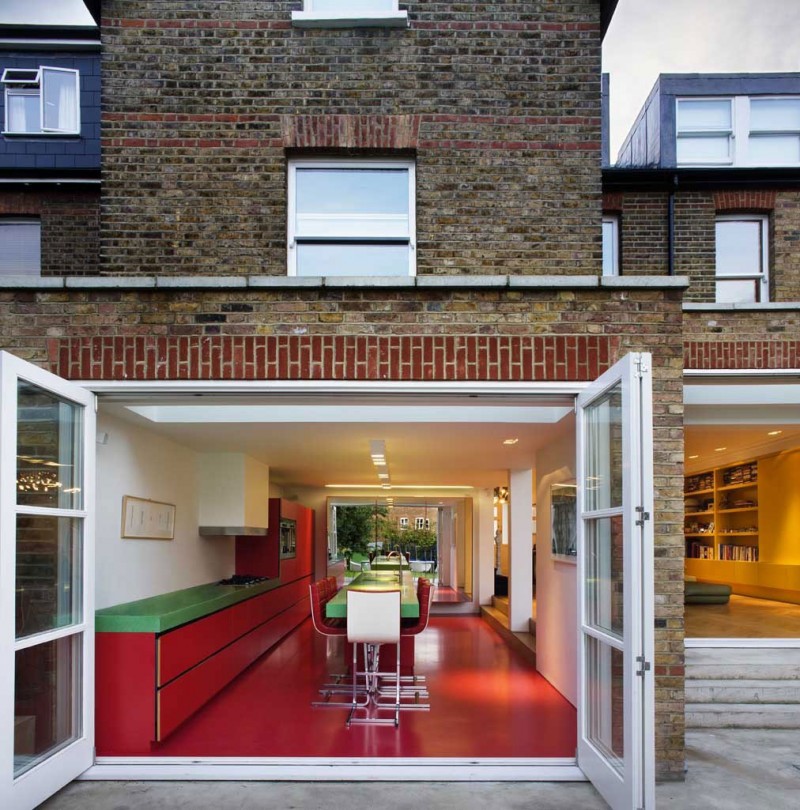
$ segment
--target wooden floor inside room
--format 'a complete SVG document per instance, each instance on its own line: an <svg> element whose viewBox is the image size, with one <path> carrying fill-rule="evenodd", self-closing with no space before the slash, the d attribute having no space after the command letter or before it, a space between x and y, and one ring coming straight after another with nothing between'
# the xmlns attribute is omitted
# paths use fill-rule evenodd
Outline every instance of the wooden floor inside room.
<svg viewBox="0 0 800 810"><path fill-rule="evenodd" d="M433 617L427 630L416 638L416 672L427 676L432 709L428 712L402 712L399 728L368 726L345 727L345 709L315 709L310 705L329 672L344 671L343 639L325 639L314 631L310 619L258 661L151 753L156 756L285 757L429 757L512 758L573 757L576 745L576 709L538 673L527 658L513 649L488 623L476 616Z"/></svg>
<svg viewBox="0 0 800 810"><path fill-rule="evenodd" d="M800 638L800 605L788 603L754 598L733 594L727 605L697 604L685 606L685 634L687 638Z"/></svg>

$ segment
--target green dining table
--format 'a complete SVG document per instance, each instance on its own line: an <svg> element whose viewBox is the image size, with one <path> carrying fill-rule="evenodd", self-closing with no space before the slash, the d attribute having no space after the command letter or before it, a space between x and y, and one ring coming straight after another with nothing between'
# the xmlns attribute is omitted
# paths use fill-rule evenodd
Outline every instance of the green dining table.
<svg viewBox="0 0 800 810"><path fill-rule="evenodd" d="M345 618L347 614L347 601L346 592L351 587L365 590L384 591L396 589L398 585L398 572L394 571L372 571L361 573L351 582L339 590L326 604L326 616L330 618ZM416 588L416 579L407 571L403 571L401 589L401 618L419 618L419 605Z"/></svg>
<svg viewBox="0 0 800 810"><path fill-rule="evenodd" d="M391 557L387 556L377 556L370 562L370 569L380 571L397 571L399 568L407 570L411 567L408 561L404 556Z"/></svg>

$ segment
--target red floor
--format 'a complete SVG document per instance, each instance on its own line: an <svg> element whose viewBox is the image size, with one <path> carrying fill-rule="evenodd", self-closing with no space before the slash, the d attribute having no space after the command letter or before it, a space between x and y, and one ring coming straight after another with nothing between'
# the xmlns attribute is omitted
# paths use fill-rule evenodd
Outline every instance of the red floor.
<svg viewBox="0 0 800 810"><path fill-rule="evenodd" d="M257 662L161 745L153 747L156 756L292 757L573 757L576 746L576 710L490 627L477 616L433 618L428 629L416 639L417 672L428 676L431 712L402 712L399 730L389 726L357 726L345 729L346 711L310 707L327 673L343 671L342 640L328 640L315 633L309 620Z"/></svg>

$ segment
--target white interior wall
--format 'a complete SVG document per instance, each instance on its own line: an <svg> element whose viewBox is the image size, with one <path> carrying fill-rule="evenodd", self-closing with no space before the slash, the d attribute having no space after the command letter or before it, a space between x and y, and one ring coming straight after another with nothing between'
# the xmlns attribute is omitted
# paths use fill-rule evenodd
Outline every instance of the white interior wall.
<svg viewBox="0 0 800 810"><path fill-rule="evenodd" d="M493 494L491 490L483 490L476 494L473 501L477 514L473 525L477 527L477 548L478 566L477 583L473 590L480 605L486 605L491 604L491 599L494 592L494 569L495 553L494 530L494 513Z"/></svg>
<svg viewBox="0 0 800 810"><path fill-rule="evenodd" d="M234 539L198 536L198 500L196 480L196 454L184 447L154 434L145 429L104 414L98 413L98 434L108 433L107 444L97 446L97 494L96 527L97 562L96 591L97 609L213 581L231 575L234 570ZM121 539L121 507L124 494L170 503L176 506L174 539L170 541L129 539Z"/></svg>
<svg viewBox="0 0 800 810"><path fill-rule="evenodd" d="M536 462L537 476L537 532L536 593L537 605L536 638L537 667L540 673L573 704L577 705L578 694L577 673L577 572L575 563L556 559L552 555L550 509L550 488L552 484L575 481L575 439L574 431L539 451Z"/></svg>

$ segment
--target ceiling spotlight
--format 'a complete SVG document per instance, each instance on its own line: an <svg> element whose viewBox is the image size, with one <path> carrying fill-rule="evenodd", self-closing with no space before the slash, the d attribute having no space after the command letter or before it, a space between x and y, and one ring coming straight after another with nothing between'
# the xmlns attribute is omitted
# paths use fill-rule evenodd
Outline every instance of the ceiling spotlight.
<svg viewBox="0 0 800 810"><path fill-rule="evenodd" d="M503 441L504 446L505 445L514 445L519 442L519 438L508 438Z"/></svg>
<svg viewBox="0 0 800 810"><path fill-rule="evenodd" d="M721 452L727 450L727 447L718 447L714 449L716 453L717 452Z"/></svg>
<svg viewBox="0 0 800 810"><path fill-rule="evenodd" d="M384 489L391 489L391 484L387 483L383 483L385 484L381 484L381 488Z"/></svg>
<svg viewBox="0 0 800 810"><path fill-rule="evenodd" d="M687 457L691 460L699 458L699 455L695 454L696 455L691 455Z"/></svg>
<svg viewBox="0 0 800 810"><path fill-rule="evenodd" d="M389 479L389 474L387 473L379 473L378 476L379 479Z"/></svg>
<svg viewBox="0 0 800 810"><path fill-rule="evenodd" d="M776 436L782 434L783 430L775 430L773 431L768 432L769 437L770 436Z"/></svg>

